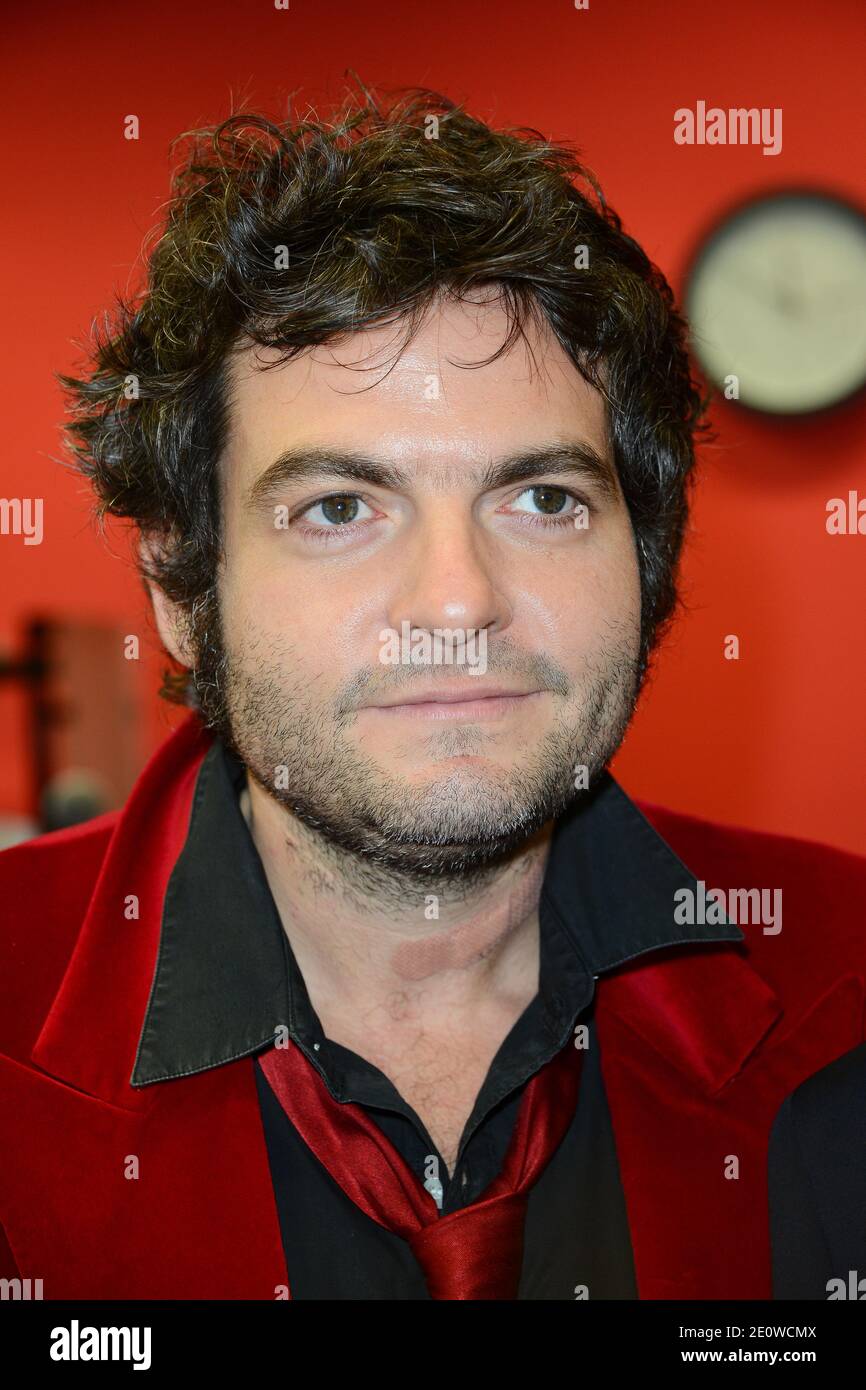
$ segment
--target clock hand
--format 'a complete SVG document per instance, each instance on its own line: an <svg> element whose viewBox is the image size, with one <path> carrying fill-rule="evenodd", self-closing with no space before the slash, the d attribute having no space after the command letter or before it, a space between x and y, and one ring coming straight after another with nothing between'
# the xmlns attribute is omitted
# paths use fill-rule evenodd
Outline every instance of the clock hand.
<svg viewBox="0 0 866 1390"><path fill-rule="evenodd" d="M802 275L795 274L799 269L799 261L793 248L785 248L780 253L774 285L776 307L786 317L795 317L801 314L804 304L804 296L798 291L802 286ZM799 280L799 285L794 287L794 280Z"/></svg>
<svg viewBox="0 0 866 1390"><path fill-rule="evenodd" d="M770 307L778 309L778 301L772 285L765 281L761 281L739 270L730 279L731 286L738 290L740 294L748 296L752 300L756 299Z"/></svg>

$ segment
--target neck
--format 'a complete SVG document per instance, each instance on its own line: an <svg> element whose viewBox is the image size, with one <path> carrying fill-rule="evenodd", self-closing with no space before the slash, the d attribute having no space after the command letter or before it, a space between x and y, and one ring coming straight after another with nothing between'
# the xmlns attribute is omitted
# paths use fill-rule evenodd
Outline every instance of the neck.
<svg viewBox="0 0 866 1390"><path fill-rule="evenodd" d="M519 1014L537 992L539 951L538 901L552 834L552 822L503 862L455 886L452 880L439 893L431 883L400 892L393 881L386 887L356 856L344 854L296 819L248 778L239 803L259 854L275 902L313 1004L327 1032L328 1018L360 1017L375 1010L392 1025L435 1027L436 1023L504 1010Z"/></svg>

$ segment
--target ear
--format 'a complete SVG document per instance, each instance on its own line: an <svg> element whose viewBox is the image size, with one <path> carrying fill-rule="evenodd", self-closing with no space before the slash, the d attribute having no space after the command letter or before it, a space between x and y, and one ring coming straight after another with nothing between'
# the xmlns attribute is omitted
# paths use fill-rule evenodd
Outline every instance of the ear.
<svg viewBox="0 0 866 1390"><path fill-rule="evenodd" d="M143 577L149 593L160 637L166 649L181 666L191 667L194 663L192 655L188 650L185 635L185 630L178 605L168 598L162 589L148 577ZM142 563L153 565L154 556L158 554L161 538L150 535L142 534L139 543L139 553Z"/></svg>

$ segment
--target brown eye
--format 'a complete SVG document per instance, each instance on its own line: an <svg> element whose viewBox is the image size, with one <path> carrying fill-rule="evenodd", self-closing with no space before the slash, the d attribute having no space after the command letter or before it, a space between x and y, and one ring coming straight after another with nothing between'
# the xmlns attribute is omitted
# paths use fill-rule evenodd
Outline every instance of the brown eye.
<svg viewBox="0 0 866 1390"><path fill-rule="evenodd" d="M333 494L312 504L299 518L308 521L314 526L332 530L353 524L359 519L359 508L367 505L355 494Z"/></svg>
<svg viewBox="0 0 866 1390"><path fill-rule="evenodd" d="M568 495L563 489L544 486L538 486L530 489L535 503L545 515L556 514L562 511L568 500Z"/></svg>
<svg viewBox="0 0 866 1390"><path fill-rule="evenodd" d="M350 495L328 497L321 502L322 511L324 519L330 522L337 523L351 522L355 520L358 507L358 499Z"/></svg>
<svg viewBox="0 0 866 1390"><path fill-rule="evenodd" d="M569 508L568 503L580 504L580 499L568 489L548 484L530 486L522 492L512 505L517 511L526 513L532 519L543 520L546 516L551 522L571 520L575 513L573 508ZM531 499L532 507L520 506L521 501L524 497Z"/></svg>

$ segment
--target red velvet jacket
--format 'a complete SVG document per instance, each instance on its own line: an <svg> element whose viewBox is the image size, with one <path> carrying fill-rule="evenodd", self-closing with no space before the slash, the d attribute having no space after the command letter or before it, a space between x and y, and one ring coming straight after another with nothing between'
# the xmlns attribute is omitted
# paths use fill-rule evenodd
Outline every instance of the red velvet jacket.
<svg viewBox="0 0 866 1390"><path fill-rule="evenodd" d="M186 836L195 776L211 738L191 715L150 760L123 810L0 853L3 969L0 992L0 1275L42 1279L45 1299L266 1299L286 1297L288 1279L250 1057L136 1090L129 1083L154 971L165 885ZM711 887L782 888L784 916L778 936L741 921L745 942L651 954L598 980L596 1014L603 1073L630 1225L639 1295L642 1299L771 1298L766 1162L770 1125L782 1100L800 1081L864 1040L866 860L810 842L728 828L635 803L693 874ZM128 1154L140 1160L138 1180L123 1176ZM131 894L140 901L137 921L124 914ZM739 1178L725 1177L730 1155L739 1160Z"/></svg>

